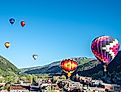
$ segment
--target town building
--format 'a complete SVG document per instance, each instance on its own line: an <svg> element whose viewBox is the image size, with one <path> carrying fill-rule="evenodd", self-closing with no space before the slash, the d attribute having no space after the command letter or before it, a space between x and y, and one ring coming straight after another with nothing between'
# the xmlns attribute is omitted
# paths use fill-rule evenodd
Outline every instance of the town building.
<svg viewBox="0 0 121 92"><path fill-rule="evenodd" d="M39 86L30 86L26 85L14 84L15 85L11 85L10 88L10 92L41 92L41 90Z"/></svg>
<svg viewBox="0 0 121 92"><path fill-rule="evenodd" d="M24 85L19 85L15 84L17 85L11 85L10 88L10 92L30 92L30 86L24 86L26 85L22 86Z"/></svg>

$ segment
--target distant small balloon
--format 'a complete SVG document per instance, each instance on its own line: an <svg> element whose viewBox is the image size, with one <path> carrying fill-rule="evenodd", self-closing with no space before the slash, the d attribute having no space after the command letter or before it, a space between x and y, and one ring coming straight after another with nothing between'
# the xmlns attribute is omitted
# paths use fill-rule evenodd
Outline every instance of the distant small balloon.
<svg viewBox="0 0 121 92"><path fill-rule="evenodd" d="M12 18L8 20L10 21L9 22L12 24L14 24L15 20L16 19Z"/></svg>
<svg viewBox="0 0 121 92"><path fill-rule="evenodd" d="M35 61L38 57L38 55L34 54L32 56Z"/></svg>
<svg viewBox="0 0 121 92"><path fill-rule="evenodd" d="M11 44L9 43L11 42L5 42L5 44L4 44L6 48L9 48Z"/></svg>
<svg viewBox="0 0 121 92"><path fill-rule="evenodd" d="M25 22L23 21L21 21L21 26L24 27L25 26Z"/></svg>

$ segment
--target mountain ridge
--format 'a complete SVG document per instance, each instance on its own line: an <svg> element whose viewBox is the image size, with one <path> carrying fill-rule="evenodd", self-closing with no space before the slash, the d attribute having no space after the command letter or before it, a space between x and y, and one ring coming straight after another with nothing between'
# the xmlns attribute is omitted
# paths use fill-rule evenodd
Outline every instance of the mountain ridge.
<svg viewBox="0 0 121 92"><path fill-rule="evenodd" d="M97 59L93 58L81 57L77 57L79 58L72 58L74 59L78 62L78 66L74 73L71 75L74 75L78 73L80 76L84 76L91 77L95 79L99 79L104 77L103 72L104 74L103 70L103 66ZM23 72L23 74L48 74L52 75L57 74L62 74L63 72L59 64L60 64L61 61L56 61L58 62L54 62L56 64L53 64L53 62L51 63L40 68L33 69ZM108 70L109 76L114 77L114 76L119 77L121 78L121 70L120 72L121 66L121 51L119 51L117 55L108 66L107 68Z"/></svg>
<svg viewBox="0 0 121 92"><path fill-rule="evenodd" d="M60 61L55 61L51 63L43 66L31 67L30 68L26 68L25 69L23 68L23 70L21 69L22 70L21 73L23 73L24 74L25 73L25 74L27 73L27 74L51 73L52 72L52 73L54 72L57 73L56 71L58 71L58 74L59 72L62 72L61 68L60 68L60 62L61 62L61 60ZM74 58L69 58L72 59L78 62L78 64L83 64L86 63L87 61L96 60L94 58L87 58L87 57L78 57L76 58L75 56ZM80 63L80 60L85 61ZM56 68L53 70L53 68ZM31 71L30 73L29 71ZM34 70L35 72L33 72ZM51 70L52 70L52 71ZM53 72L52 72L53 71Z"/></svg>
<svg viewBox="0 0 121 92"><path fill-rule="evenodd" d="M17 67L8 60L2 56L0 54L0 75L3 76L15 75L18 74L19 70Z"/></svg>

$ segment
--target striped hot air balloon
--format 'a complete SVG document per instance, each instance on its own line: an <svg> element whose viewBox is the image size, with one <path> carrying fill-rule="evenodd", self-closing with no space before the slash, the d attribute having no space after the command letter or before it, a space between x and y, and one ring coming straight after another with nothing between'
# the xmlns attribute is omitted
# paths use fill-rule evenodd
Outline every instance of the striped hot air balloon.
<svg viewBox="0 0 121 92"><path fill-rule="evenodd" d="M79 64L75 61L70 59L66 59L62 61L60 65L64 72L66 72L68 77L72 76L71 75L71 73L73 73L76 69L78 65Z"/></svg>
<svg viewBox="0 0 121 92"><path fill-rule="evenodd" d="M117 54L119 50L120 45L119 44L118 40L113 38L109 36L102 36L95 38L92 43L91 48L91 49L94 54L99 60L105 64L107 64L108 65L114 58Z"/></svg>
<svg viewBox="0 0 121 92"><path fill-rule="evenodd" d="M115 39L110 36L101 36L96 38L92 41L91 48L91 49L97 59L101 62L102 62L102 63L104 67L104 74L107 75L108 74L107 71L107 67L110 62L114 59L117 54L119 50L120 45L117 39Z"/></svg>

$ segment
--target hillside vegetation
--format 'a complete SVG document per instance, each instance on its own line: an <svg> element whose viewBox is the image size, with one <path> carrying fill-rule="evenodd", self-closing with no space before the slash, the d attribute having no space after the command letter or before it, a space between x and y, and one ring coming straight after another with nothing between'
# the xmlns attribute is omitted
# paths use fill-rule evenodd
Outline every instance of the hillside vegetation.
<svg viewBox="0 0 121 92"><path fill-rule="evenodd" d="M0 56L0 76L12 76L16 75L19 71L19 69L14 65L6 59L4 57Z"/></svg>

